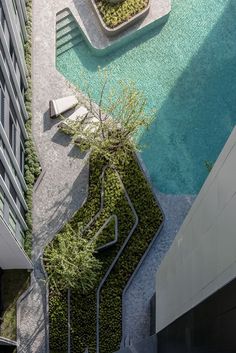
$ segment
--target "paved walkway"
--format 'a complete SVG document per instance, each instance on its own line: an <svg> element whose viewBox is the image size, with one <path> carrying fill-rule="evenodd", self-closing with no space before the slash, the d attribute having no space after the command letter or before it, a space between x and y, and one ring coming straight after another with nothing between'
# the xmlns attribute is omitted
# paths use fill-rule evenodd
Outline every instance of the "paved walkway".
<svg viewBox="0 0 236 353"><path fill-rule="evenodd" d="M43 353L47 351L47 318L45 314L47 307L45 281L40 262L40 257L47 242L51 240L64 223L82 204L86 198L88 183L88 172L87 155L79 153L78 149L69 144L69 138L57 131L56 120L50 120L48 110L48 103L50 99L73 94L73 90L62 76L55 69L55 18L54 1L57 5L59 1L33 0L33 7L33 134L43 170L42 178L35 191L33 202L33 254L34 272L32 276L32 289L22 302L19 311L19 353Z"/></svg>

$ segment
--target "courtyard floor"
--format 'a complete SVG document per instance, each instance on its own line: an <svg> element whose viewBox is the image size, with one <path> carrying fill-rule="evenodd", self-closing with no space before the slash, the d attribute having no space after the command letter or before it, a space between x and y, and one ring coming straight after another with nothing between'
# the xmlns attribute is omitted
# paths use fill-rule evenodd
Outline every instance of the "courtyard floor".
<svg viewBox="0 0 236 353"><path fill-rule="evenodd" d="M32 276L31 288L21 301L19 308L18 335L19 339L19 353L43 353L48 351L48 329L47 292L45 282L45 275L41 263L41 257L45 246L54 236L62 226L83 203L86 199L88 188L88 155L82 154L70 144L69 138L57 132L56 121L49 118L48 106L49 100L69 95L74 93L74 89L56 69L55 64L55 23L56 13L66 7L72 7L74 12L78 0L43 0L39 1L33 0L33 70L32 74L33 88L33 135L43 171L35 187L33 203L33 256L34 270ZM156 193L166 217L163 229L129 287L125 299L125 334L135 341L149 335L149 301L155 290L155 273L163 257L173 240L194 198L186 196L170 196ZM79 100L84 101L82 94Z"/></svg>

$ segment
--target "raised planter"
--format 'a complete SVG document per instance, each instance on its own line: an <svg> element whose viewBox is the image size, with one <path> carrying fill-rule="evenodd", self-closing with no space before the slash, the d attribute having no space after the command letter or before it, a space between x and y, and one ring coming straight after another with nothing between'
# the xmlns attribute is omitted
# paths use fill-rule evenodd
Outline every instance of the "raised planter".
<svg viewBox="0 0 236 353"><path fill-rule="evenodd" d="M114 36L119 34L124 31L137 22L144 18L148 13L150 8L151 0L149 0L149 2L146 8L132 17L132 18L115 27L116 28L111 28L106 25L97 7L95 0L91 0L92 5L95 12L97 16L103 30L108 36Z"/></svg>

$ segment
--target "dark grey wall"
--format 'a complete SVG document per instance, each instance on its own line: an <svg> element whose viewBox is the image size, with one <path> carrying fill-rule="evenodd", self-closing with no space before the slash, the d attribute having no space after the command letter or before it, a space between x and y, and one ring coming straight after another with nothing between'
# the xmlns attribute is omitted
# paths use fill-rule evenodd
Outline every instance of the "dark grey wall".
<svg viewBox="0 0 236 353"><path fill-rule="evenodd" d="M236 280L234 280L193 309L187 313L163 330L158 335L158 353L236 353L236 337L235 333L236 321Z"/></svg>

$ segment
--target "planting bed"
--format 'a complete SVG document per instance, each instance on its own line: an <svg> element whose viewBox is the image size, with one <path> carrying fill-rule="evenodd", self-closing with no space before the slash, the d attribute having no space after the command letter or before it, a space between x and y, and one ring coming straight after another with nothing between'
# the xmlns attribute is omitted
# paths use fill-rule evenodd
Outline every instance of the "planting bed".
<svg viewBox="0 0 236 353"><path fill-rule="evenodd" d="M76 353L83 353L88 346L89 353L95 353L97 340L96 330L97 326L97 290L99 285L130 233L131 229L134 230L127 244L100 291L99 312L99 353L110 353L119 349L122 333L122 292L149 245L162 223L163 217L150 188L134 156L130 155L122 165L118 164L114 168L106 167L103 180L101 176L106 166L105 160L92 155L90 162L90 181L89 194L86 204L75 214L70 223L73 228L77 227L78 222L82 223L85 227L100 210L102 183L104 188L104 199L103 210L82 235L98 242L99 246L114 239L115 229L115 222L111 222L95 237L97 233L111 215L116 215L118 220L118 237L116 243L106 249L97 252L96 257L102 262L102 269L99 270L97 283L89 294L84 295L74 290L71 294L70 309L71 323L71 352ZM63 292L59 293L49 284L50 339L50 345L51 353L61 353L67 351L68 334L67 329L67 293ZM124 187L137 214L136 216L128 201ZM135 220L138 216L138 224Z"/></svg>

